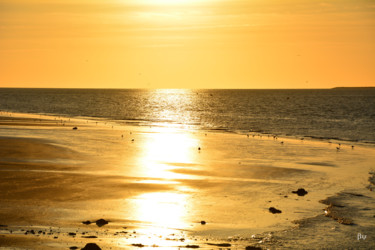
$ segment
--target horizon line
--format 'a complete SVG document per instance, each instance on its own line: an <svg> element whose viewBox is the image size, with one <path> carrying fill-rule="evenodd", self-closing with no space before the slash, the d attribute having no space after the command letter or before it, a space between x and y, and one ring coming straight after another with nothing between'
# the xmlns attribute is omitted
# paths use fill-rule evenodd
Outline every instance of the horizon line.
<svg viewBox="0 0 375 250"><path fill-rule="evenodd" d="M0 89L75 89L79 89L84 90L82 89L93 90L112 90L110 89L117 90L146 90L167 89L181 89L202 90L323 90L344 89L362 89L375 88L375 86L355 86L351 87L345 86L346 87L340 86L336 86L338 87L322 88L162 88L164 87L158 88L122 88L112 87L114 88L108 87L107 88L101 87L94 87L90 88L82 87L0 87Z"/></svg>

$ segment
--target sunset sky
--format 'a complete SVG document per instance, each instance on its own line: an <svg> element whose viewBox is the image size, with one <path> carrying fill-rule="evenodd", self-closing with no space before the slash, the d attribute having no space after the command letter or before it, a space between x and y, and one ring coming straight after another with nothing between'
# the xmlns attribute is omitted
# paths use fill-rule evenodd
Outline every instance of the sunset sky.
<svg viewBox="0 0 375 250"><path fill-rule="evenodd" d="M328 88L338 86L375 86L375 0L179 0L0 0L0 87L117 88Z"/></svg>

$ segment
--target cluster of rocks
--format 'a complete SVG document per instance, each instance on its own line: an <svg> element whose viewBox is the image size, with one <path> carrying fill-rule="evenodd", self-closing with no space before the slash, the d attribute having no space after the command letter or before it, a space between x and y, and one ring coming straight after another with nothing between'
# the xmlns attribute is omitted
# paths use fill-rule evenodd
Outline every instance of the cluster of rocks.
<svg viewBox="0 0 375 250"><path fill-rule="evenodd" d="M303 188L299 188L298 190L294 191L291 192L294 193L298 195L299 196L303 196L309 193ZM269 212L275 214L282 213L282 211L274 207L270 207L269 210ZM284 197L286 198L289 197L285 195Z"/></svg>
<svg viewBox="0 0 375 250"><path fill-rule="evenodd" d="M337 207L341 207L333 204L330 204L329 206L325 208L325 216L328 217L329 217L337 221L338 223L346 225L354 225L353 220L349 218L343 217L342 217L340 213L337 209Z"/></svg>
<svg viewBox="0 0 375 250"><path fill-rule="evenodd" d="M88 221L83 221L82 223L86 225L90 225L90 224L94 223L99 227L101 227L109 223L110 222L104 219L100 219L98 220L93 222L86 220Z"/></svg>

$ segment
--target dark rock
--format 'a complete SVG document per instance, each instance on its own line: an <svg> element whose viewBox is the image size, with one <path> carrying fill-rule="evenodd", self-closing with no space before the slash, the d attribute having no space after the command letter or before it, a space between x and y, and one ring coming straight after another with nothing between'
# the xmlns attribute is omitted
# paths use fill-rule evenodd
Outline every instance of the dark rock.
<svg viewBox="0 0 375 250"><path fill-rule="evenodd" d="M271 207L270 206L269 211L274 214L277 213L282 213L282 211L277 209L273 207Z"/></svg>
<svg viewBox="0 0 375 250"><path fill-rule="evenodd" d="M76 236L76 233L72 232L69 232L68 235L71 236Z"/></svg>
<svg viewBox="0 0 375 250"><path fill-rule="evenodd" d="M227 243L217 243L219 244L215 243L207 243L208 245L212 245L220 247L231 247L231 244Z"/></svg>
<svg viewBox="0 0 375 250"><path fill-rule="evenodd" d="M1 225L0 223L0 227L7 227L7 225Z"/></svg>
<svg viewBox="0 0 375 250"><path fill-rule="evenodd" d="M199 222L202 224L200 225L205 225L207 223L204 221Z"/></svg>
<svg viewBox="0 0 375 250"><path fill-rule="evenodd" d="M352 219L348 218L338 218L337 222L344 225L354 225L354 223Z"/></svg>
<svg viewBox="0 0 375 250"><path fill-rule="evenodd" d="M79 129L76 127L71 128L74 130L75 130Z"/></svg>
<svg viewBox="0 0 375 250"><path fill-rule="evenodd" d="M80 249L83 250L101 250L101 249L97 244L93 243L87 243L84 248Z"/></svg>
<svg viewBox="0 0 375 250"><path fill-rule="evenodd" d="M144 245L140 243L136 244L132 244L132 246L139 247L144 247Z"/></svg>
<svg viewBox="0 0 375 250"><path fill-rule="evenodd" d="M82 238L99 238L96 236L82 236Z"/></svg>
<svg viewBox="0 0 375 250"><path fill-rule="evenodd" d="M199 246L197 245L188 245L184 246L184 248L199 248Z"/></svg>
<svg viewBox="0 0 375 250"><path fill-rule="evenodd" d="M74 250L79 248L76 246L71 246L69 249Z"/></svg>
<svg viewBox="0 0 375 250"><path fill-rule="evenodd" d="M308 193L305 189L301 188L300 188L296 191L292 191L292 193L295 193L299 196L303 196L307 194Z"/></svg>
<svg viewBox="0 0 375 250"><path fill-rule="evenodd" d="M83 221L82 223L86 225L90 225L92 223L89 221Z"/></svg>
<svg viewBox="0 0 375 250"><path fill-rule="evenodd" d="M102 219L100 219L96 221L96 225L99 227L101 227L109 223L107 222L109 221Z"/></svg>
<svg viewBox="0 0 375 250"><path fill-rule="evenodd" d="M262 248L253 246L248 246L244 249L247 250L262 250Z"/></svg>

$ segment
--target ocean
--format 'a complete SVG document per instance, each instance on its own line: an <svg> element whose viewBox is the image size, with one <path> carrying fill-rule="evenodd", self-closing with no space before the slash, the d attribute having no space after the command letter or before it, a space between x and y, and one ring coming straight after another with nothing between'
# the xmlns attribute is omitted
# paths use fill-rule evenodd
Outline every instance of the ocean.
<svg viewBox="0 0 375 250"><path fill-rule="evenodd" d="M332 139L375 144L375 88L350 88L295 90L221 90L217 89L207 90L171 89L25 89L1 88L0 93L0 110L5 111L54 115L72 117L86 117L98 119L106 119L120 123L150 126L173 126L190 129L207 130L216 130L240 133L252 132L295 137L309 137L319 139Z"/></svg>

